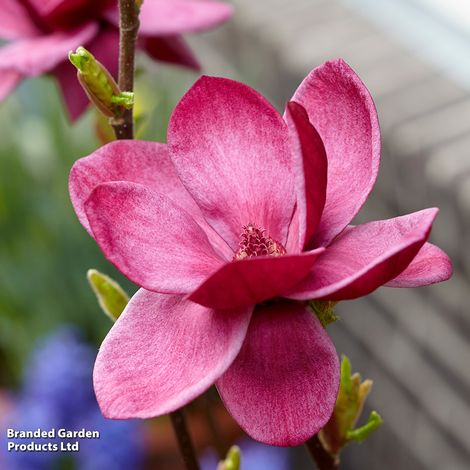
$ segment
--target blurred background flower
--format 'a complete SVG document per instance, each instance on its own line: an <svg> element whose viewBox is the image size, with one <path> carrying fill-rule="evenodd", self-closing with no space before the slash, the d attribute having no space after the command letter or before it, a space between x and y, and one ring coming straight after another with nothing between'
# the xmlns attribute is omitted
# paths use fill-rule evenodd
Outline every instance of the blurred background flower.
<svg viewBox="0 0 470 470"><path fill-rule="evenodd" d="M78 331L73 328L63 327L44 339L34 351L26 367L21 389L11 397L10 407L3 424L7 428L36 431L38 428L44 431L63 429L74 430L83 429L100 432L100 439L80 439L80 453L46 452L6 452L5 432L2 433L2 453L4 453L5 468L15 470L62 468L72 468L87 470L141 468L143 464L142 423L134 421L111 421L103 418L94 397L92 385L92 372L94 357L94 350L80 339ZM61 439L57 437L53 439L9 439L8 441L26 445L33 440L37 443L60 443Z"/></svg>
<svg viewBox="0 0 470 470"><path fill-rule="evenodd" d="M80 46L87 46L96 57L109 71L113 76L117 76L119 37L118 27L119 19L117 0L62 0L50 2L39 0L2 0L2 15L0 19L0 38L12 41L0 49L0 101L10 94L23 79L49 73L57 79L70 119L75 121L88 107L88 100L76 79L76 73L67 60L67 52ZM198 69L199 63L182 37L183 33L196 32L214 27L228 19L232 13L230 5L213 0L148 0L142 4L137 47L145 51L152 59Z"/></svg>

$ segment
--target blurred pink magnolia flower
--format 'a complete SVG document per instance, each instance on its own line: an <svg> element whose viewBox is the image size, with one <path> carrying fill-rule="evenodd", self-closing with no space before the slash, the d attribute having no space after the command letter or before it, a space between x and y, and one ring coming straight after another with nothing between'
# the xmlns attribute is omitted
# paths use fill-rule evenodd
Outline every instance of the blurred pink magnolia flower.
<svg viewBox="0 0 470 470"><path fill-rule="evenodd" d="M113 75L117 75L118 59L118 23L117 0L0 0L0 38L13 41L0 49L0 100L4 99L23 78L52 73L57 79L71 119L76 120L88 106L88 100L77 81L75 68L67 61L67 52L81 45L87 47L108 69ZM152 58L197 69L198 63L180 34L208 29L228 19L233 11L229 5L213 0L145 0L141 8L138 47L146 51Z"/></svg>
<svg viewBox="0 0 470 470"><path fill-rule="evenodd" d="M70 175L70 194L78 217L112 263L141 287L104 341L97 358L94 375L95 392L104 415L111 418L150 417L165 414L183 406L215 383L230 413L252 438L270 444L292 446L303 442L321 429L332 414L339 386L339 363L335 349L316 316L306 310L305 299L347 300L366 295L382 285L405 287L424 285L446 280L451 274L451 262L440 249L426 242L438 209L428 209L400 217L353 226L348 225L366 199L376 179L380 155L379 127L373 102L365 86L345 62L336 59L313 70L298 88L283 117L259 94L247 86L227 79L202 77L176 106L169 125L168 145L139 141L114 142L75 163Z"/></svg>

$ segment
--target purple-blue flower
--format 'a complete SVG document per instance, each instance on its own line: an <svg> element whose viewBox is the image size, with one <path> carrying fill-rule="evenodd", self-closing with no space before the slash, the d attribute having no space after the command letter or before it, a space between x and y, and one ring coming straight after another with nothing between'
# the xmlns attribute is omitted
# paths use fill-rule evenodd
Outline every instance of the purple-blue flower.
<svg viewBox="0 0 470 470"><path fill-rule="evenodd" d="M72 328L62 328L47 338L35 349L25 370L22 389L15 398L13 409L6 421L6 427L19 431L34 431L39 428L45 432L55 428L56 434L59 429L76 430L84 429L99 432L100 437L96 439L79 439L80 451L76 453L33 451L35 452L6 452L8 441L20 444L27 444L33 441L38 444L74 442L78 439L45 438L31 439L8 439L5 432L1 433L1 448L5 455L0 462L6 461L7 470L47 470L56 467L63 458L73 459L76 470L124 470L141 468L143 456L141 430L137 421L111 421L103 418L97 404L92 387L92 373L94 357L94 350L80 339L78 332Z"/></svg>

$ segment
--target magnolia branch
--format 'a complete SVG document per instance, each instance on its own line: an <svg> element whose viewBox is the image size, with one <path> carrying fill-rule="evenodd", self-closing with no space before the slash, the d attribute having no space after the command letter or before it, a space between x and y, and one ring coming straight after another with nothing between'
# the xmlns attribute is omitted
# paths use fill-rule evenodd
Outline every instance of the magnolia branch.
<svg viewBox="0 0 470 470"><path fill-rule="evenodd" d="M119 71L118 84L121 91L132 92L134 84L135 54L137 35L139 27L139 8L137 0L119 0L119 29L120 33L119 50ZM111 123L114 129L117 139L133 139L133 108L124 110L122 117L116 118L112 118Z"/></svg>
<svg viewBox="0 0 470 470"><path fill-rule="evenodd" d="M170 416L173 426L178 442L181 454L185 463L187 470L199 470L199 466L194 449L187 427L183 412L181 409L170 413Z"/></svg>

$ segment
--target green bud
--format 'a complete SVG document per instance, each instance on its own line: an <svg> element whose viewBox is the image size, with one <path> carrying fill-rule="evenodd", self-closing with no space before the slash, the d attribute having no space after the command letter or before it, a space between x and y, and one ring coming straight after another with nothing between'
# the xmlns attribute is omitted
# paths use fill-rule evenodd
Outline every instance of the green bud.
<svg viewBox="0 0 470 470"><path fill-rule="evenodd" d="M323 429L319 432L319 438L323 446L333 457L337 458L343 447L353 440L360 442L367 438L382 422L380 415L374 411L370 414L368 421L365 425L355 429L356 424L361 415L365 401L371 389L373 384L371 380L361 380L361 376L357 373L351 374L351 364L347 356L343 355L341 365L341 377L340 388L332 417Z"/></svg>
<svg viewBox="0 0 470 470"><path fill-rule="evenodd" d="M74 54L71 50L69 53L69 59L74 66L80 71L84 73L89 69L90 61L95 58L86 49L82 47L78 47Z"/></svg>
<svg viewBox="0 0 470 470"><path fill-rule="evenodd" d="M307 303L311 309L315 314L319 320L323 327L325 327L330 324L338 320L340 318L334 313L334 309L337 303L336 301L326 301L312 300Z"/></svg>
<svg viewBox="0 0 470 470"><path fill-rule="evenodd" d="M96 295L100 306L106 315L114 322L119 317L129 301L129 297L116 281L94 269L90 269L87 273L87 278L92 289Z"/></svg>
<svg viewBox="0 0 470 470"><path fill-rule="evenodd" d="M220 462L216 470L239 470L241 461L241 452L239 446L232 446L229 450L226 459Z"/></svg>
<svg viewBox="0 0 470 470"><path fill-rule="evenodd" d="M115 80L104 66L87 50L81 46L74 52L69 52L69 61L77 68L77 77L81 85L91 102L106 116L112 118L121 117L125 109L131 109L134 103L134 94L130 92L121 92Z"/></svg>

